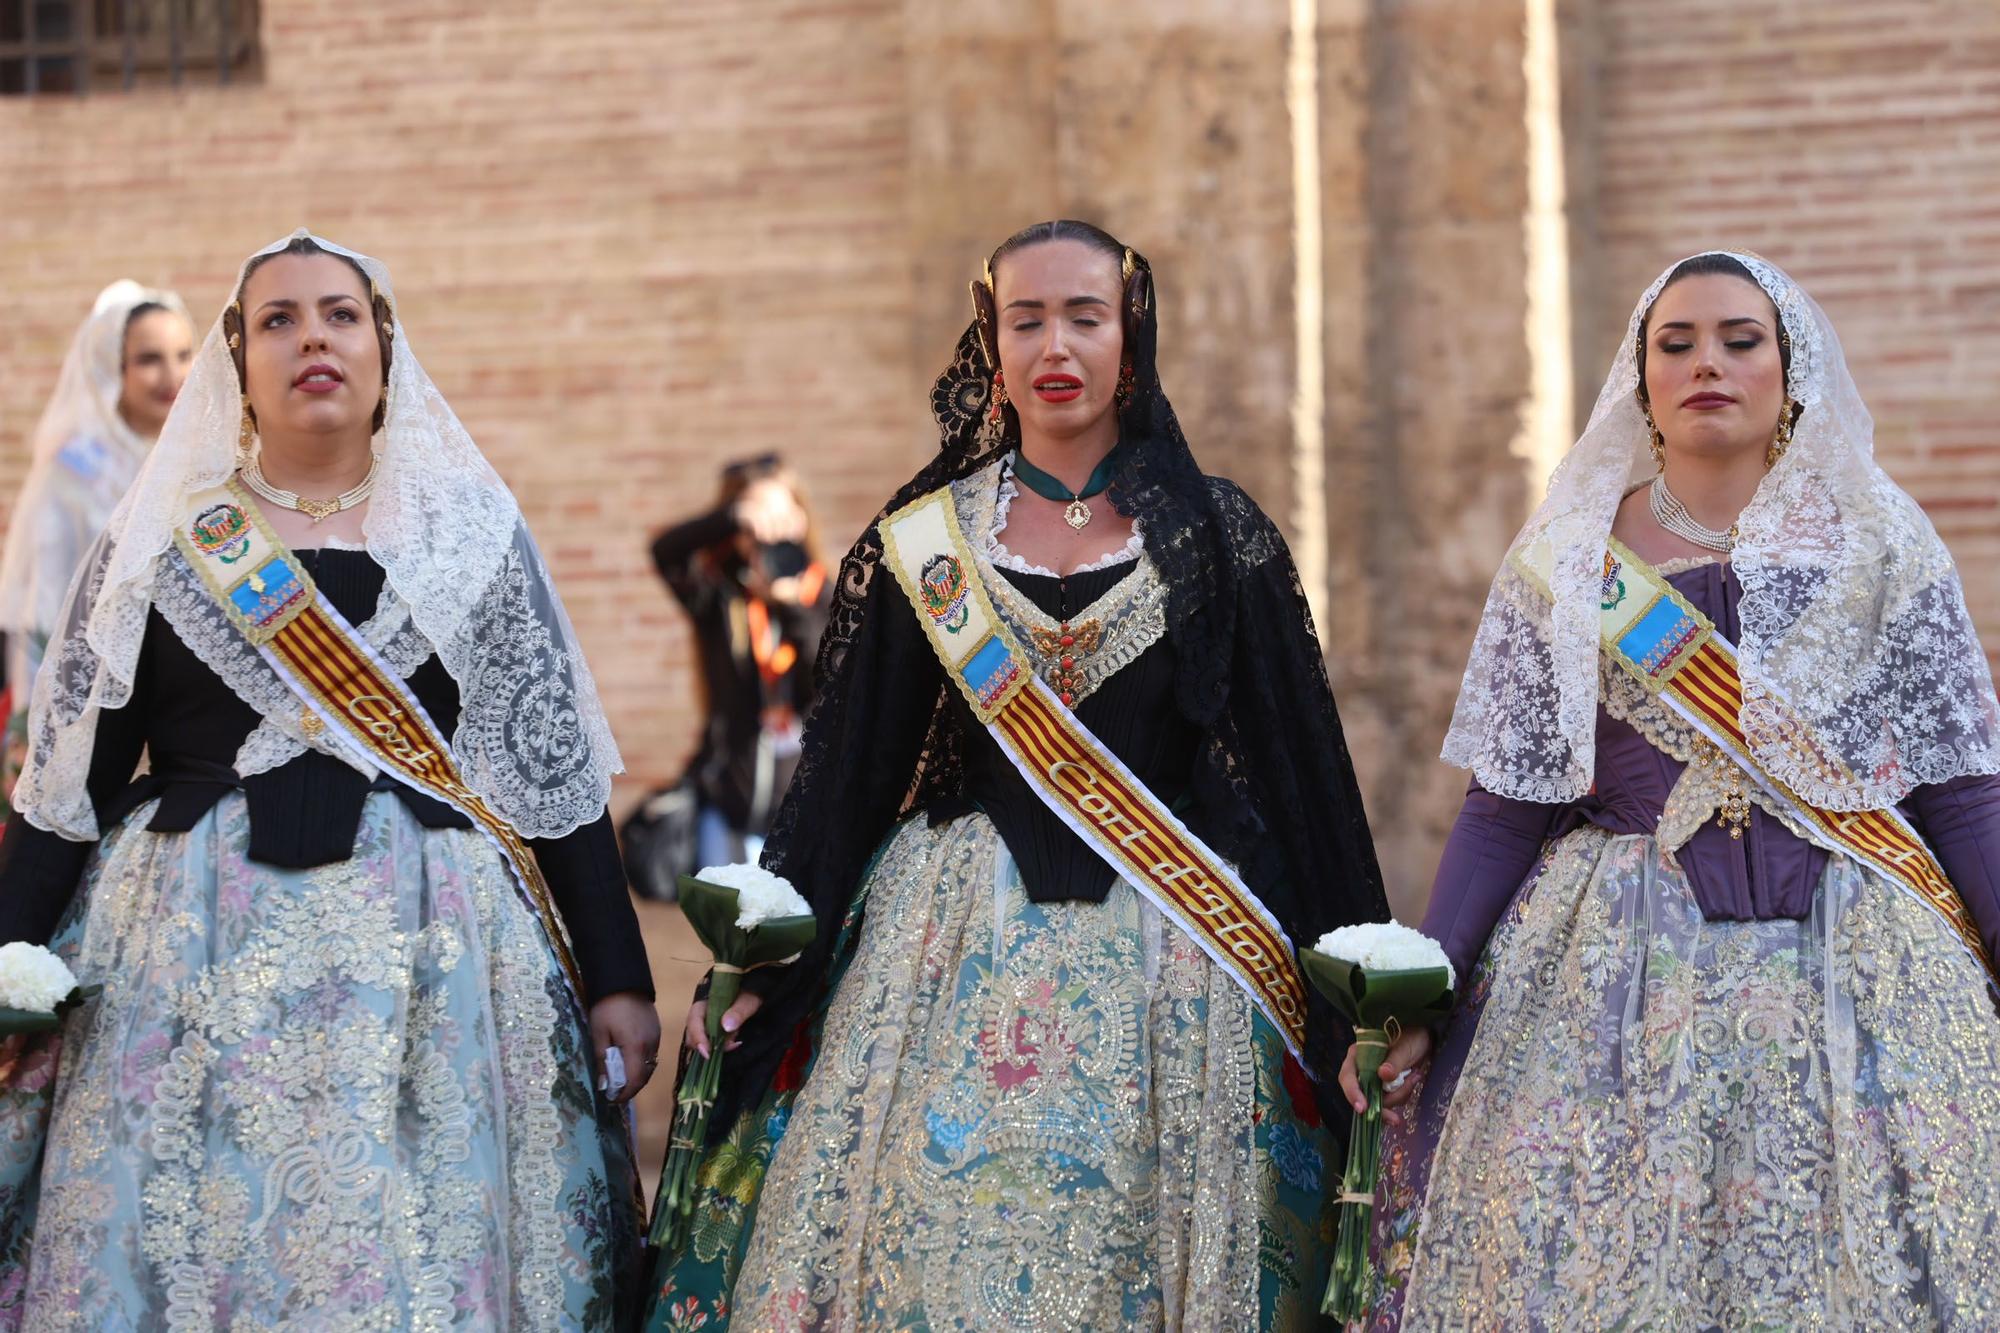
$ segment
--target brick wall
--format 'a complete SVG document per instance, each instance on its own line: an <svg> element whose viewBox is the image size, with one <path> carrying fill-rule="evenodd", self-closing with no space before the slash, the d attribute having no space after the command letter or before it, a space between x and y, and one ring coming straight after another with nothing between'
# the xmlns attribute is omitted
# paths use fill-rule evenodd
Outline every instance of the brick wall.
<svg viewBox="0 0 2000 1333"><path fill-rule="evenodd" d="M1687 252L1715 245L1747 246L1783 265L1828 310L1875 422L1878 459L1925 507L1960 564L1973 616L1990 646L2000 646L2000 162L2000 9L1984 0L1768 0L1748 7L1717 0L1685 0L1668 13L1644 0L1599 0L1595 86L1596 212L1596 282L1579 290L1579 324L1591 328L1595 349L1578 368L1601 377L1634 299L1661 268Z"/></svg>
<svg viewBox="0 0 2000 1333"><path fill-rule="evenodd" d="M632 771L619 799L673 774L694 733L685 628L643 562L648 532L707 501L719 459L775 447L793 454L820 504L830 545L844 540L930 449L924 390L966 316L962 285L983 252L1018 224L1061 213L1093 217L1149 251L1161 275L1164 374L1199 455L1291 521L1294 263L1286 0L917 4L612 0L603 3L292 0L266 7L264 77L254 87L0 102L0 498L19 482L22 446L71 330L97 287L118 274L181 287L206 323L245 253L303 222L389 262L417 352L523 502L583 636ZM1716 241L1751 245L1790 267L1834 315L1877 421L1881 457L1930 510L1962 563L1976 618L2000 634L2000 389L2000 14L1985 0L1559 1L1578 397L1586 409L1633 295L1669 258ZM1328 597L1322 631L1396 903L1417 911L1464 778L1435 759L1490 571L1532 498L1515 442L1535 353L1525 334L1523 0L1319 0Z"/></svg>

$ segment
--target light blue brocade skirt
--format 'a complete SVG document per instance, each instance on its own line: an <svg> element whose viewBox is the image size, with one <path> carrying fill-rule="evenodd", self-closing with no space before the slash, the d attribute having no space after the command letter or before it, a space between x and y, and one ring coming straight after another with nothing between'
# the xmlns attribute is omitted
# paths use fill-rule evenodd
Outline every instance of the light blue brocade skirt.
<svg viewBox="0 0 2000 1333"><path fill-rule="evenodd" d="M0 1098L0 1326L100 1330L138 1328L609 1328L614 1275L636 1244L631 1160L620 1116L592 1092L590 1045L543 932L490 844L474 831L423 829L393 794L370 795L353 859L301 872L248 862L246 801L232 792L189 833L149 833L147 805L107 836L52 946L104 994L69 1020L53 1079L43 1059Z"/></svg>

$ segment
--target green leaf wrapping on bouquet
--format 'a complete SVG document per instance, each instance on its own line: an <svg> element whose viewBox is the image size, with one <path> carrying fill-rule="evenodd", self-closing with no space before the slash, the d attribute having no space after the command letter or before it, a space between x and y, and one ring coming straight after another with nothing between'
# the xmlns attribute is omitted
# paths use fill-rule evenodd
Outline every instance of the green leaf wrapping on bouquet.
<svg viewBox="0 0 2000 1333"><path fill-rule="evenodd" d="M1370 1308L1374 1278L1368 1252L1375 1194L1379 1183L1383 1087L1379 1069L1397 1030L1443 1021L1451 1013L1454 997L1451 973L1447 968L1377 969L1309 949L1299 951L1300 962L1310 981L1356 1029L1355 1073L1368 1107L1352 1127L1340 1194L1334 1259L1321 1311L1345 1324L1364 1319Z"/></svg>
<svg viewBox="0 0 2000 1333"><path fill-rule="evenodd" d="M649 1237L651 1244L669 1253L678 1253L688 1242L708 1133L709 1115L719 1090L724 1050L720 1025L722 1015L738 996L743 973L758 967L787 964L813 942L819 925L811 914L770 918L746 929L735 924L741 909L739 889L682 875L678 902L695 934L709 950L715 963L709 986L706 1028L711 1046L710 1056L689 1053L678 1090L668 1156L664 1165Z"/></svg>
<svg viewBox="0 0 2000 1333"><path fill-rule="evenodd" d="M69 1012L102 992L103 987L100 983L75 988L49 1012L0 1007L0 1039L17 1035L38 1035L59 1031Z"/></svg>
<svg viewBox="0 0 2000 1333"><path fill-rule="evenodd" d="M1449 971L1442 967L1404 970L1373 969L1309 949L1300 951L1302 967L1313 984L1356 1028L1383 1028L1392 1019L1402 1026L1425 1025L1448 1018L1453 1005L1453 988Z"/></svg>
<svg viewBox="0 0 2000 1333"><path fill-rule="evenodd" d="M34 1035L55 1032L62 1026L62 1016L56 1012L44 1012L0 1007L0 1038L18 1035Z"/></svg>
<svg viewBox="0 0 2000 1333"><path fill-rule="evenodd" d="M680 905L691 927L716 960L747 969L784 962L803 951L817 935L818 921L811 915L769 918L747 931L735 924L740 911L739 890L683 875L680 879Z"/></svg>
<svg viewBox="0 0 2000 1333"><path fill-rule="evenodd" d="M735 925L740 909L738 889L707 882L693 876L680 876L679 903L688 922L718 965L709 984L708 1031L712 1042L719 1036L721 1015L739 995L741 973L755 968L781 964L796 956L812 943L819 924L813 915L770 918L747 930Z"/></svg>

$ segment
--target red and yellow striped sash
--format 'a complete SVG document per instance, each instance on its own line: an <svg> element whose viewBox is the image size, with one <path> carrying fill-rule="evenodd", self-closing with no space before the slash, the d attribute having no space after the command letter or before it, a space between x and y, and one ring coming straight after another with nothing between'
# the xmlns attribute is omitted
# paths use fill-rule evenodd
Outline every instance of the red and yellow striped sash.
<svg viewBox="0 0 2000 1333"><path fill-rule="evenodd" d="M1741 766L1755 774L1828 839L1904 885L1944 918L1992 976L1994 965L1968 909L1934 856L1906 820L1889 811L1832 812L1811 806L1781 782L1758 769L1740 719L1743 699L1740 672L1734 651L1714 634L1662 683L1662 693L1703 722L1712 734L1726 743L1721 747Z"/></svg>
<svg viewBox="0 0 2000 1333"><path fill-rule="evenodd" d="M1305 983L1286 933L1230 867L1192 832L1033 675L1029 659L993 606L946 489L923 498L883 521L885 556L949 676L1037 795L1100 856L1179 927L1243 988L1297 1056L1303 1050L1307 1007Z"/></svg>
<svg viewBox="0 0 2000 1333"><path fill-rule="evenodd" d="M1738 656L1709 620L1683 598L1659 572L1613 538L1607 545L1601 584L1600 635L1605 653L1618 665L1708 738L1771 798L1819 836L1821 844L1871 866L1912 893L1950 926L1998 986L2000 977L1971 916L1940 864L1905 818L1893 809L1838 813L1817 808L1768 771L1757 758L1757 748L1776 744L1832 775L1842 769L1795 715L1785 715L1753 748L1742 722L1744 696ZM1516 565L1544 596L1549 596L1554 555L1544 541L1516 555Z"/></svg>
<svg viewBox="0 0 2000 1333"><path fill-rule="evenodd" d="M304 703L298 726L310 739L322 736L467 816L498 848L522 895L539 922L580 1004L584 993L577 965L549 890L532 853L518 833L464 782L444 737L405 684L318 593L307 573L263 520L253 500L232 483L197 496L176 534L177 545L229 618Z"/></svg>

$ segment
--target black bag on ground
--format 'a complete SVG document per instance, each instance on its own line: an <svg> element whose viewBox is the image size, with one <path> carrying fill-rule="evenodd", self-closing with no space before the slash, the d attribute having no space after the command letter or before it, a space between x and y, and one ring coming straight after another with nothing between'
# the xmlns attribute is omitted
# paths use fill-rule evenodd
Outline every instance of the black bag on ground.
<svg viewBox="0 0 2000 1333"><path fill-rule="evenodd" d="M618 831L627 876L633 891L642 898L660 903L676 901L679 877L698 868L695 864L700 799L691 773L671 785L651 791L622 823Z"/></svg>

